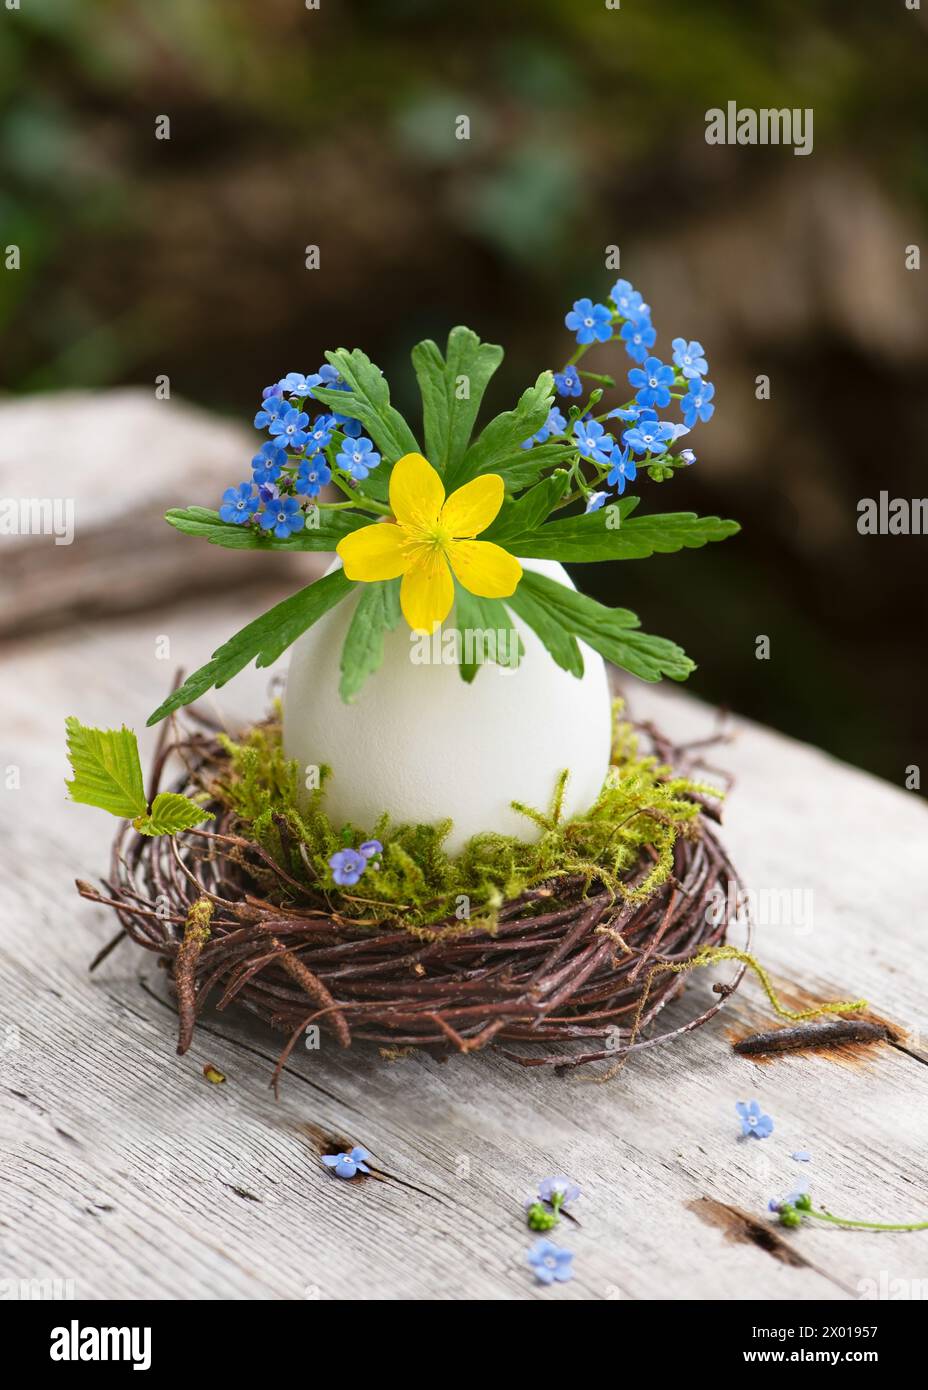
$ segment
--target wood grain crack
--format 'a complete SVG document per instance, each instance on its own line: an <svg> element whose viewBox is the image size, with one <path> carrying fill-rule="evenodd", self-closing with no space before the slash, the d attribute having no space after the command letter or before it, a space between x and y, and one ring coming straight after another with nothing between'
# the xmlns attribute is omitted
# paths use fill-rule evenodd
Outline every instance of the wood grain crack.
<svg viewBox="0 0 928 1390"><path fill-rule="evenodd" d="M685 1204L704 1224L718 1228L728 1241L753 1245L788 1267L812 1270L849 1295L853 1292L849 1287L801 1254L792 1242L780 1235L775 1225L737 1207L708 1197L702 1197Z"/></svg>

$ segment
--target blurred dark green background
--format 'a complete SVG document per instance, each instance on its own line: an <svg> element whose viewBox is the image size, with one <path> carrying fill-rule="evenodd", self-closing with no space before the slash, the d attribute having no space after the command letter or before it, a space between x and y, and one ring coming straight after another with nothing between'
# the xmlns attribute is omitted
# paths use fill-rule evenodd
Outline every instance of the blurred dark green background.
<svg viewBox="0 0 928 1390"><path fill-rule="evenodd" d="M438 0L324 0L315 12L298 0L23 0L20 11L0 10L0 223L3 241L30 248L21 272L0 274L5 390L17 392L141 382L169 373L173 392L248 421L260 387L289 370L315 370L325 347L362 345L389 375L401 407L414 401L408 347L461 321L508 348L490 403L501 409L545 366L560 366L570 349L562 315L578 295L603 299L617 275L603 267L606 246L621 247L621 271L651 302L664 356L677 333L704 341L718 393L716 419L693 434L698 466L662 486L643 481L644 508L716 511L742 520L742 536L704 551L584 571L583 587L640 611L647 629L675 636L700 663L693 689L902 783L906 764L924 762L925 537L857 535L857 501L882 489L909 499L926 493L920 439L928 358L927 271L905 270L905 247L924 243L928 210L928 13L908 11L903 0L850 4L842 0L625 0L617 12L591 0L519 0L487 6ZM705 145L705 110L731 99L746 107L813 107L815 151ZM632 363L611 347L589 364L622 373ZM321 270L303 269L306 244L321 246ZM756 374L771 376L771 401L755 400ZM154 139L157 115L170 115L171 141ZM454 139L456 115L470 116L471 140ZM771 660L754 659L757 635L771 637Z"/></svg>

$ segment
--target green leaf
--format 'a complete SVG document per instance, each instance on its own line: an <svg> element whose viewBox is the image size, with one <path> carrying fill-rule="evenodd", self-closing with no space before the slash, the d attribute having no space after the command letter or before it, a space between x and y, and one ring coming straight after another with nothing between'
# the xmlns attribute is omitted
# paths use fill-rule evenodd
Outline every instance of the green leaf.
<svg viewBox="0 0 928 1390"><path fill-rule="evenodd" d="M508 549L510 539L534 532L547 518L552 509L560 502L566 491L571 475L565 470L558 470L531 488L516 500L506 500L497 517L481 538L501 544Z"/></svg>
<svg viewBox="0 0 928 1390"><path fill-rule="evenodd" d="M211 661L191 675L148 719L148 725L155 724L175 710L191 703L211 688L222 686L255 658L258 667L265 667L273 663L298 637L352 591L353 583L338 569L283 601L241 630L215 652Z"/></svg>
<svg viewBox="0 0 928 1390"><path fill-rule="evenodd" d="M626 609L611 609L584 595L542 575L526 570L515 594L508 602L518 611L514 600L528 598L543 608L551 625L558 624L601 654L605 659L647 681L656 682L666 675L675 680L685 680L696 666L677 645L670 640L640 632L638 616Z"/></svg>
<svg viewBox="0 0 928 1390"><path fill-rule="evenodd" d="M190 799L178 793L159 793L153 801L150 813L138 816L133 822L134 827L139 833L150 836L173 834L189 829L205 820L212 818L212 813L205 810Z"/></svg>
<svg viewBox="0 0 928 1390"><path fill-rule="evenodd" d="M395 628L401 615L399 600L399 579L363 585L361 595L345 637L341 657L340 697L346 703L353 702L368 677L380 667L384 653L384 632Z"/></svg>
<svg viewBox="0 0 928 1390"><path fill-rule="evenodd" d="M512 623L505 604L501 600L478 596L456 585L455 618L461 644L459 670L462 678L469 684L473 681L481 665L491 662L512 669L518 666L524 651L523 643Z"/></svg>
<svg viewBox="0 0 928 1390"><path fill-rule="evenodd" d="M363 526L371 523L374 518L349 511L319 511L319 527L308 527L283 541L252 528L223 522L216 511L196 506L168 511L165 519L176 529L186 534L200 537L213 544L232 549L251 549L277 551L334 551L342 538Z"/></svg>
<svg viewBox="0 0 928 1390"><path fill-rule="evenodd" d="M571 466L578 453L575 445L562 442L549 441L543 444L536 444L529 450L520 448L501 460L496 469L503 475L508 492L517 492L538 482L542 475L553 469Z"/></svg>
<svg viewBox="0 0 928 1390"><path fill-rule="evenodd" d="M458 326L450 330L444 359L435 341L428 340L418 343L411 354L422 397L426 455L436 470L444 476L454 476L467 448L487 384L503 359L503 348L483 342L470 328ZM461 400L459 393L462 378L467 384L468 396Z"/></svg>
<svg viewBox="0 0 928 1390"><path fill-rule="evenodd" d="M539 376L535 384L524 392L514 410L502 413L488 423L474 443L470 445L459 466L446 478L446 487L450 490L481 474L489 472L503 472L507 464L514 462L527 451L522 450L522 444L544 425L554 401L554 386L552 372L546 371Z"/></svg>
<svg viewBox="0 0 928 1390"><path fill-rule="evenodd" d="M555 520L507 539L507 548L517 555L526 558L547 558L566 563L645 558L655 553L670 553L724 539L740 531L738 523L713 517L699 517L692 513L660 514L628 518L628 510L619 505L619 524L610 528L609 519L616 516L615 507Z"/></svg>
<svg viewBox="0 0 928 1390"><path fill-rule="evenodd" d="M527 582L530 572L524 570L522 578L514 593L507 601L508 606L535 632L557 664L578 678L583 675L584 667L583 657L575 637L564 623L561 615L533 592Z"/></svg>
<svg viewBox="0 0 928 1390"><path fill-rule="evenodd" d="M101 730L84 726L72 715L66 719L68 757L74 774L73 781L65 783L72 801L102 809L122 818L129 819L145 813L147 806L136 734L124 726L119 730Z"/></svg>
<svg viewBox="0 0 928 1390"><path fill-rule="evenodd" d="M75 775L73 781L67 784L71 800L93 806L125 819L131 819L135 828L145 835L173 834L211 818L211 814L186 797L175 793L162 793L156 796L149 813L144 787L136 734L125 727L119 730L101 730L85 727L73 716L66 720L68 755Z"/></svg>
<svg viewBox="0 0 928 1390"><path fill-rule="evenodd" d="M391 405L389 388L381 370L362 351L340 348L325 354L328 361L341 374L349 389L340 391L319 387L314 388L314 397L338 413L359 420L388 463L392 463L407 453L420 452L419 445L403 416ZM376 475L372 474L366 482L371 483Z"/></svg>

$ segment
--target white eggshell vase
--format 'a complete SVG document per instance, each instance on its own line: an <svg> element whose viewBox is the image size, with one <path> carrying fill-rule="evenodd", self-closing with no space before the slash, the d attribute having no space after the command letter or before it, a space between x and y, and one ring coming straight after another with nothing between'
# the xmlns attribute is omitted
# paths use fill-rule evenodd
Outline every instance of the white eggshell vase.
<svg viewBox="0 0 928 1390"><path fill-rule="evenodd" d="M533 841L540 833L534 823L510 808L513 800L547 811L560 771L570 769L564 807L566 816L585 810L598 796L608 771L611 745L611 698L603 658L581 643L585 673L578 679L556 665L537 636L516 619L525 655L514 671L486 664L468 685L453 664L414 664L414 638L404 621L385 637L384 661L351 705L339 698L340 653L357 598L353 594L307 631L293 646L284 703L283 736L285 753L305 767L327 764L333 772L326 784L325 810L336 827L348 822L367 832L385 810L396 823L433 823L451 816L454 825L445 847L454 854L477 832L494 831ZM574 588L563 566L552 561L529 561L523 566ZM453 610L445 630L454 624Z"/></svg>

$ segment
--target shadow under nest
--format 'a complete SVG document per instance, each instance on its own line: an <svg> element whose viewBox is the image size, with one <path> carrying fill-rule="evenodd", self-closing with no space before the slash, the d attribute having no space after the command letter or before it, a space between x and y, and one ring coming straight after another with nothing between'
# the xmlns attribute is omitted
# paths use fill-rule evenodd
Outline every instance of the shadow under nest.
<svg viewBox="0 0 928 1390"><path fill-rule="evenodd" d="M413 1048L471 1053L492 1043L519 1065L568 1068L599 1061L622 1062L631 1052L671 1041L712 1019L743 978L743 963L729 983L714 985L715 999L688 1021L662 1032L654 1026L658 1014L686 985L683 966L699 951L723 943L744 889L711 824L720 819L716 792L681 780L703 765L699 754L718 737L675 747L652 724L622 724L652 750L637 766L650 768L654 787L672 786L693 817L682 834L668 832L666 813L644 804L625 817L649 828L618 880L607 859L572 870L569 862L510 896L497 894L491 911L474 922L447 913L425 927L373 921L349 894L328 884L294 832L294 817L270 811L278 854L270 853L223 793L233 762L230 740L203 713L189 711L198 728L166 725L152 768L149 796L153 800L171 759L180 758L184 770L169 789L197 798L214 816L210 828L159 837L141 835L126 821L117 832L104 891L78 880L81 895L114 908L122 930L96 958L95 967L124 936L160 957L171 977L179 1011L178 1054L190 1047L197 1017L208 1006L240 1005L288 1037L274 1072L274 1084L297 1041L314 1025L346 1048L358 1042L376 1043L388 1057ZM666 863L664 881L653 883L659 861Z"/></svg>

